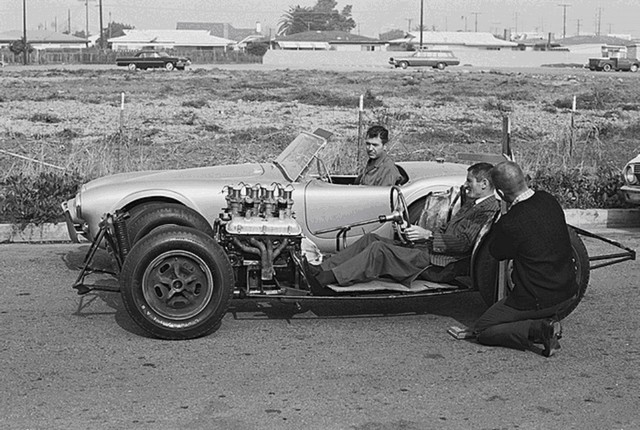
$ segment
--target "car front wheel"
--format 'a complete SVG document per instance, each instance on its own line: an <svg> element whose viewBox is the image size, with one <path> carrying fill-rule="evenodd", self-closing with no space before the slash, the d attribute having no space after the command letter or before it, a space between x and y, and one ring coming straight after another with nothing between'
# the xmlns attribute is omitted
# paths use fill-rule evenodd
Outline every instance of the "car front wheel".
<svg viewBox="0 0 640 430"><path fill-rule="evenodd" d="M632 64L630 67L630 71L633 72L637 72L639 68L640 67L636 64Z"/></svg>
<svg viewBox="0 0 640 430"><path fill-rule="evenodd" d="M133 71L135 71L137 69L137 65L134 63L130 63L128 66L128 70Z"/></svg>
<svg viewBox="0 0 640 430"><path fill-rule="evenodd" d="M222 247L210 236L191 228L167 226L145 237L134 246L125 261L119 278L124 306L131 317L140 327L153 336L170 340L190 339L206 335L214 331L219 327L228 307L233 292L234 277L231 265Z"/></svg>
<svg viewBox="0 0 640 430"><path fill-rule="evenodd" d="M164 203L157 202L153 203L147 203L129 210L129 218L127 221L127 230L129 241L132 246L153 230L161 226L168 225L173 225L194 228L212 237L214 233L212 227L204 217L192 209L177 203Z"/></svg>
<svg viewBox="0 0 640 430"><path fill-rule="evenodd" d="M165 64L165 69L169 71L172 71L174 68L174 64L170 62L169 62Z"/></svg>
<svg viewBox="0 0 640 430"><path fill-rule="evenodd" d="M602 68L603 71L608 72L612 70L612 66L609 64L604 64Z"/></svg>
<svg viewBox="0 0 640 430"><path fill-rule="evenodd" d="M403 61L399 63L399 66L403 69L407 69L409 65L408 62L404 61Z"/></svg>
<svg viewBox="0 0 640 430"><path fill-rule="evenodd" d="M437 62L436 68L439 70L444 70L446 66L446 64L445 63L439 62L438 64Z"/></svg>

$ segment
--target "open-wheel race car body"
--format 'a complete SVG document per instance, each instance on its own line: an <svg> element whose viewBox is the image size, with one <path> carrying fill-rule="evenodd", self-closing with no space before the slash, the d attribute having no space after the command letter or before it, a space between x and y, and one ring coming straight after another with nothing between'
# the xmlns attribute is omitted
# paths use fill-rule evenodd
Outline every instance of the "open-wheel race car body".
<svg viewBox="0 0 640 430"><path fill-rule="evenodd" d="M76 197L63 204L73 240L80 234L93 242L75 286L80 295L97 288L121 292L125 306L134 321L152 335L167 339L186 339L205 335L217 329L232 299L274 299L298 304L306 300L406 299L411 297L478 291L489 305L508 292L509 282L488 252L487 239L491 233L492 220L488 221L478 237L471 257L469 274L446 284L417 279L410 287L384 280L377 280L351 287L333 287L332 295L313 295L304 268L305 260L313 262L350 244L366 233L373 232L384 237L402 239L402 225L421 223L428 227L444 222L456 211L464 197L459 188L464 182L468 165L434 162L398 163L404 178L401 184L385 187L354 185L355 175L331 175L322 160L321 152L330 134L320 129L311 133L302 132L272 164L250 164L171 171L121 174L99 179L84 185ZM117 288L85 283L95 251L105 243L114 258L119 284ZM575 264L582 297L589 279L589 256L575 230L570 229ZM632 258L630 249L621 259Z"/></svg>

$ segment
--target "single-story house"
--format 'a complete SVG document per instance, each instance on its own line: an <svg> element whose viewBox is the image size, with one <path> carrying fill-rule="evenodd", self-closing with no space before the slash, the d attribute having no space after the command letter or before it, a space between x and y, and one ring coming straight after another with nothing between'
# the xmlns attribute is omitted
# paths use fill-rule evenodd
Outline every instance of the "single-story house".
<svg viewBox="0 0 640 430"><path fill-rule="evenodd" d="M66 34L45 30L27 30L27 41L35 50L58 49L66 48L71 49L81 49L88 47L88 40L86 39ZM10 31L0 32L0 47L8 47L14 42L23 38L23 31L19 30L12 30Z"/></svg>
<svg viewBox="0 0 640 430"><path fill-rule="evenodd" d="M494 50L513 49L517 47L517 43L500 39L488 32L448 32L424 31L422 34L422 45L432 49L437 48L447 49L460 48L468 48L490 50ZM409 32L404 38L391 40L387 43L391 46L396 45L410 44L417 47L420 43L420 32Z"/></svg>
<svg viewBox="0 0 640 430"><path fill-rule="evenodd" d="M263 37L258 24L255 28L234 28L231 24L227 23L190 22L178 22L176 26L176 30L206 30L213 36L225 39L229 39L238 42L240 42L250 36L256 36Z"/></svg>
<svg viewBox="0 0 640 430"><path fill-rule="evenodd" d="M272 42L273 49L298 50L324 50L347 51L381 51L385 43L378 39L357 35L342 31L306 31L308 32L297 33L285 36L277 36Z"/></svg>
<svg viewBox="0 0 640 430"><path fill-rule="evenodd" d="M602 46L606 45L627 46L635 43L629 39L611 36L581 35L583 36L578 36L568 37L558 41L561 45L563 49L575 54L582 54L588 57L598 58L602 56Z"/></svg>
<svg viewBox="0 0 640 430"><path fill-rule="evenodd" d="M113 50L165 49L185 48L203 50L226 50L232 47L236 42L232 40L213 36L206 30L147 30L125 29L125 35L108 39L107 42L111 45Z"/></svg>

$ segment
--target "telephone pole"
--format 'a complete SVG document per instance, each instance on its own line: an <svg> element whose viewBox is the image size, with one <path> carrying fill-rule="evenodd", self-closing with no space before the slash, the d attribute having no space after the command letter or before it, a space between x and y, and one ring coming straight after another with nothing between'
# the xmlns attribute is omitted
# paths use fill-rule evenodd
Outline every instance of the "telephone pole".
<svg viewBox="0 0 640 430"><path fill-rule="evenodd" d="M472 12L471 14L475 16L475 23L474 30L477 34L478 30L478 15L481 13L477 12Z"/></svg>
<svg viewBox="0 0 640 430"><path fill-rule="evenodd" d="M23 0L23 43L24 41L23 50L23 62L25 66L28 63L27 50L27 40L26 19L26 0Z"/></svg>
<svg viewBox="0 0 640 430"><path fill-rule="evenodd" d="M408 22L408 27L406 28L408 28L407 32L410 32L411 30L411 24L412 20L413 19L409 18L404 19Z"/></svg>
<svg viewBox="0 0 640 430"><path fill-rule="evenodd" d="M572 6L569 4L559 4L557 5L563 8L563 39L567 38L566 37L566 8Z"/></svg>
<svg viewBox="0 0 640 430"><path fill-rule="evenodd" d="M420 15L420 42L419 40L420 45L419 45L421 50L422 49L423 43L423 28L424 30L423 21L423 16L424 4L424 0L421 0Z"/></svg>
<svg viewBox="0 0 640 430"><path fill-rule="evenodd" d="M100 49L104 49L105 45L104 37L103 22L103 15L102 0L99 0L99 14L100 34Z"/></svg>
<svg viewBox="0 0 640 430"><path fill-rule="evenodd" d="M575 20L577 21L577 36L581 35L580 34L581 21L583 20L580 19Z"/></svg>

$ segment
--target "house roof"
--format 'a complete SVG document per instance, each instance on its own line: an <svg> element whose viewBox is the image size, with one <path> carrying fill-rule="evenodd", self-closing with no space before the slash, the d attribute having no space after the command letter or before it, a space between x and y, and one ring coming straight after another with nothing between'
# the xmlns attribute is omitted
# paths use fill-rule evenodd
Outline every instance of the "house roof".
<svg viewBox="0 0 640 430"><path fill-rule="evenodd" d="M30 43L48 43L63 44L65 43L70 44L87 43L87 39L61 33L45 30L27 30L27 41ZM23 37L23 32L20 30L9 30L11 31L0 32L0 42L5 43L11 42L19 40Z"/></svg>
<svg viewBox="0 0 640 430"><path fill-rule="evenodd" d="M422 33L422 40L423 44L444 45L457 45L483 47L514 47L518 44L497 38L489 32L442 32L426 31ZM392 43L400 43L405 42L416 43L420 38L420 32L410 32L406 38L389 41Z"/></svg>
<svg viewBox="0 0 640 430"><path fill-rule="evenodd" d="M108 39L108 43L164 43L182 46L226 46L235 44L236 42L232 40L213 36L206 30L147 30L125 29L125 35L118 37Z"/></svg>
<svg viewBox="0 0 640 430"><path fill-rule="evenodd" d="M575 36L557 40L560 44L564 46L579 45L598 44L603 45L619 45L624 46L634 43L630 40L616 37L609 36L605 36L585 35L583 36Z"/></svg>
<svg viewBox="0 0 640 430"><path fill-rule="evenodd" d="M277 42L324 42L334 44L350 44L373 43L384 43L378 39L357 35L342 31L309 31L283 36L277 36L275 40Z"/></svg>
<svg viewBox="0 0 640 430"><path fill-rule="evenodd" d="M249 36L257 34L256 30L253 28L236 28L227 23L192 22L179 22L175 25L177 30L204 30L209 31L212 36L229 39L239 42Z"/></svg>

